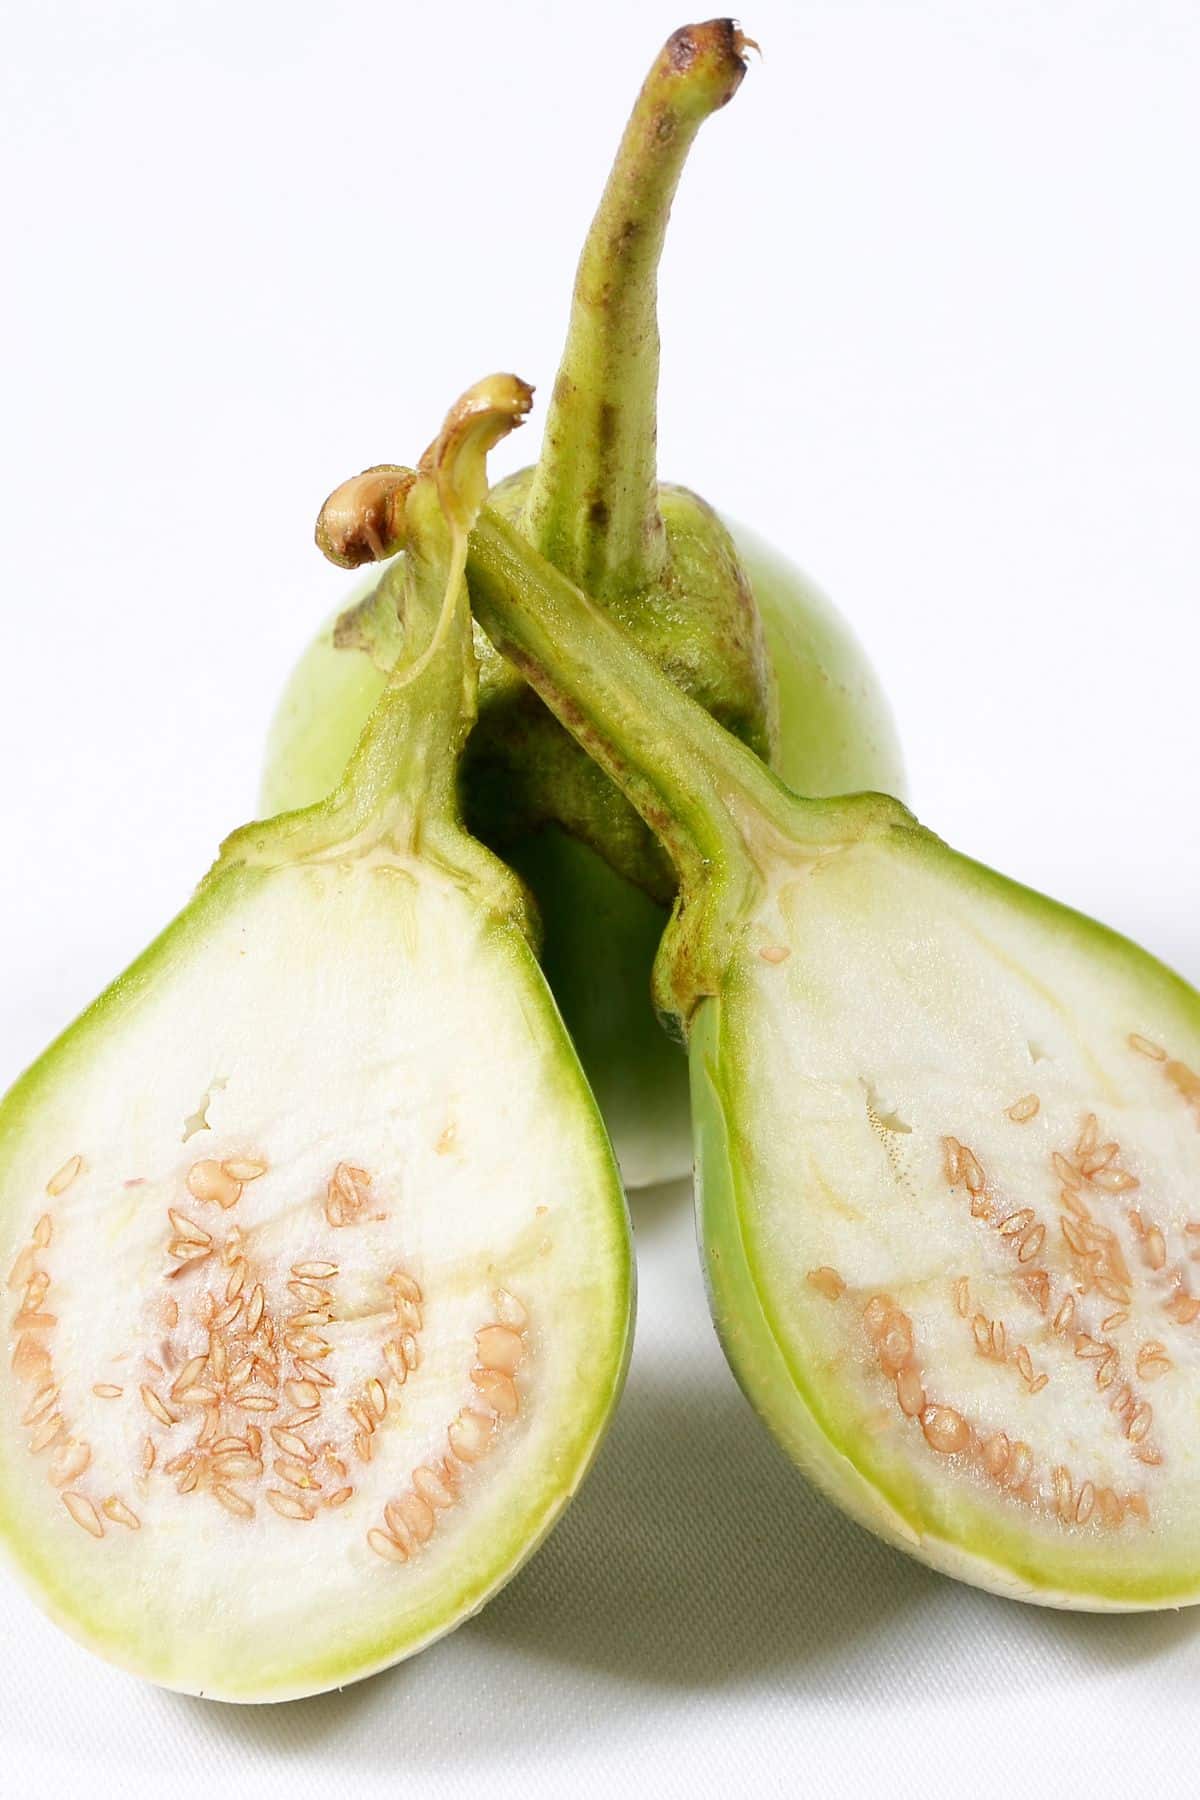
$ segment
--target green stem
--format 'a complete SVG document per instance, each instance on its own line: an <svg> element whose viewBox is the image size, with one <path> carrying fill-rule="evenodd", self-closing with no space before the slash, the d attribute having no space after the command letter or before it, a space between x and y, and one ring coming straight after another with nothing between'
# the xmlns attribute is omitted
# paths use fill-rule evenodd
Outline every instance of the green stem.
<svg viewBox="0 0 1200 1800"><path fill-rule="evenodd" d="M568 337L522 522L527 535L544 555L602 601L645 586L660 574L665 556L665 533L657 502L656 411L659 362L657 271L672 202L689 148L702 122L731 98L743 77L745 40L733 20L721 19L682 28L667 41L638 97L578 265Z"/></svg>
<svg viewBox="0 0 1200 1800"><path fill-rule="evenodd" d="M769 808L779 789L761 762L661 673L630 636L606 612L528 544L521 533L490 508L483 509L471 534L468 563L472 607L483 628L594 759L628 796L666 847L684 884L698 884L712 865L729 861L740 839L729 814L735 792L748 802Z"/></svg>

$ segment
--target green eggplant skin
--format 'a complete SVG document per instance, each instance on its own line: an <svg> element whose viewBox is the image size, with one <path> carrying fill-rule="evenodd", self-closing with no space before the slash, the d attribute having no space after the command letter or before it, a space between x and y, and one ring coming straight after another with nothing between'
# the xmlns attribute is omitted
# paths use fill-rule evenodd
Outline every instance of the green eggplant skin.
<svg viewBox="0 0 1200 1800"><path fill-rule="evenodd" d="M791 790L814 800L872 791L904 800L907 788L902 751L889 701L873 666L849 626L820 588L756 533L740 522L728 521L756 601L776 687L780 729L771 768Z"/></svg>
<svg viewBox="0 0 1200 1800"><path fill-rule="evenodd" d="M613 1139L626 1185L636 1188L679 1177L692 1165L686 1061L656 1020L650 1000L651 969L666 916L659 899L611 868L592 845L549 821L514 831L512 804L488 805L497 788L494 744L515 706L550 716L478 632L481 669L479 705L485 756L473 761L474 737L467 750L465 810L469 826L525 877L543 919L545 971ZM773 764L791 788L814 798L874 790L902 797L906 784L898 738L883 687L854 636L820 589L747 527L728 526L761 625L778 717ZM395 658L398 628L395 611L374 568L353 591L347 608L327 622L294 668L269 728L259 807L265 817L316 802L335 787ZM546 760L570 751L554 769L555 780L579 768L588 784L578 808L604 809L610 795L640 848L645 830L608 780L553 726L536 740ZM692 628L686 622L672 634L659 627L649 648L662 668L675 673ZM516 521L531 470L492 490L496 511Z"/></svg>
<svg viewBox="0 0 1200 1800"><path fill-rule="evenodd" d="M395 619L395 606L382 586L381 572L376 568L352 590L348 606L328 618L287 679L269 726L265 763L260 779L258 805L264 819L316 804L335 789L353 752L362 729L386 683L388 664L381 649Z"/></svg>

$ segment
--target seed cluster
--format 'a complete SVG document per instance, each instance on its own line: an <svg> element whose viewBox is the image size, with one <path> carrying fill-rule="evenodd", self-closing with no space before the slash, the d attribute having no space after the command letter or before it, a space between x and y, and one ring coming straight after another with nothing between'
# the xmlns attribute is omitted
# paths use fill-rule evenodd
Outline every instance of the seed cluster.
<svg viewBox="0 0 1200 1800"><path fill-rule="evenodd" d="M1165 1286L1169 1294L1162 1304L1162 1309L1175 1323L1185 1326L1195 1323L1200 1314L1200 1301L1186 1288L1186 1272L1181 1263L1167 1269L1168 1255L1166 1237L1158 1226L1147 1221L1140 1209L1131 1209L1127 1215L1129 1225L1138 1242L1141 1259L1153 1276L1161 1276L1160 1289ZM1185 1233L1195 1235L1196 1228L1190 1222L1185 1228Z"/></svg>
<svg viewBox="0 0 1200 1800"><path fill-rule="evenodd" d="M1117 1303L1117 1309L1102 1321L1101 1330L1115 1332L1129 1322L1133 1281L1115 1234L1094 1219L1081 1193L1085 1183L1111 1194L1130 1193L1141 1185L1117 1160L1121 1146L1115 1142L1100 1144L1096 1117L1089 1115L1075 1149L1074 1163L1059 1154L1054 1157L1055 1171L1064 1182L1060 1200L1071 1216L1062 1220L1063 1233L1073 1254L1080 1295L1095 1290ZM1188 1326L1200 1321L1200 1298L1188 1291L1185 1269L1180 1262L1168 1269L1167 1234L1137 1207L1125 1214L1142 1262L1152 1276L1161 1276L1168 1293L1161 1310L1177 1325ZM1149 1338L1137 1348L1135 1369L1140 1380L1149 1381L1166 1375L1176 1366L1161 1341ZM1129 1429L1142 1433L1146 1412L1126 1397L1121 1411ZM1200 1221L1186 1224L1185 1235L1200 1236ZM1090 1340L1076 1353L1095 1357L1097 1353ZM1110 1345L1108 1383L1116 1377ZM1142 1055L1158 1050L1143 1039ZM1143 1448L1143 1460L1154 1460L1153 1453ZM1191 1251L1188 1256L1195 1261L1200 1251ZM1152 1059L1165 1058L1166 1052L1158 1052Z"/></svg>
<svg viewBox="0 0 1200 1800"><path fill-rule="evenodd" d="M1118 1307L1115 1313L1108 1313L1100 1329L1116 1329L1127 1319L1132 1301L1132 1278L1115 1233L1095 1220L1084 1197L1086 1189L1114 1195L1139 1187L1138 1179L1118 1164L1119 1144L1101 1144L1096 1116L1087 1115L1073 1148L1073 1159L1056 1150L1051 1155L1051 1168L1059 1182L1063 1209L1060 1225L1074 1284L1052 1312L1056 1286L1050 1270L1038 1263L1026 1275L1026 1288L1049 1320L1052 1333L1070 1340L1077 1360L1093 1363L1095 1387L1104 1395L1137 1460L1151 1465L1161 1462L1161 1453L1147 1441L1154 1411L1123 1378L1120 1347L1111 1339L1082 1329L1077 1301L1095 1293ZM951 1187L966 1185L972 1214L1017 1248L1018 1263L1028 1263L1044 1249L1046 1232L1030 1207L1010 1210L991 1188L977 1155L955 1138L944 1139L946 1177Z"/></svg>
<svg viewBox="0 0 1200 1800"><path fill-rule="evenodd" d="M1049 1375L1035 1371L1030 1352L1024 1343L1011 1343L1007 1324L1001 1319L992 1319L982 1312L972 1313L968 1278L964 1276L954 1282L952 1292L955 1309L964 1320L969 1317L977 1354L985 1359L1013 1365L1031 1394L1040 1393L1049 1382Z"/></svg>
<svg viewBox="0 0 1200 1800"><path fill-rule="evenodd" d="M61 1492L62 1503L73 1521L96 1539L104 1537L104 1518L133 1530L141 1527L137 1515L117 1494L109 1495L98 1503L74 1485L91 1467L92 1453L90 1443L72 1434L50 1348L58 1317L46 1308L52 1281L40 1258L52 1246L54 1221L48 1212L40 1217L29 1241L20 1251L9 1273L7 1288L19 1296L11 1327L18 1334L12 1357L13 1371L35 1390L21 1416L21 1424L30 1430L29 1451L34 1457L51 1450L48 1472L50 1483ZM46 1183L46 1195L53 1200L65 1194L83 1171L83 1157L74 1154Z"/></svg>
<svg viewBox="0 0 1200 1800"><path fill-rule="evenodd" d="M460 1494L463 1468L481 1461L490 1450L500 1429L519 1414L520 1400L515 1378L527 1352L528 1313L521 1301L502 1288L494 1294L495 1320L475 1333L476 1363L470 1374L477 1400L460 1411L447 1429L447 1454L435 1464L424 1464L412 1470L409 1487L385 1505L382 1525L367 1530L367 1544L380 1558L393 1563L406 1563L433 1535L441 1513L450 1510Z"/></svg>
<svg viewBox="0 0 1200 1800"><path fill-rule="evenodd" d="M1036 1206L1008 1204L971 1146L951 1136L943 1139L945 1179L952 1190L965 1191L971 1213L1013 1260L1013 1278L1043 1316L1047 1333L1063 1341L1078 1363L1090 1366L1091 1381L1137 1464L1158 1466L1164 1457L1152 1439L1154 1408L1135 1387L1168 1377L1176 1365L1165 1341L1127 1329L1134 1316L1135 1288L1146 1289L1174 1325L1200 1324L1200 1297L1189 1292L1185 1262L1172 1259L1170 1235L1139 1202L1141 1182L1094 1114L1087 1114L1068 1144L1049 1151L1049 1169L1058 1191L1060 1211L1056 1222L1040 1215ZM899 1413L919 1427L927 1447L937 1455L957 1458L1020 1502L1067 1526L1111 1527L1151 1517L1148 1496L1078 1479L1064 1463L1038 1472L1032 1447L1004 1431L982 1431L969 1417L928 1390L911 1317L886 1292L864 1295L862 1321L878 1370L892 1386ZM1036 1369L1029 1345L1015 1342L1010 1322L972 1304L971 1282L965 1274L951 1282L952 1305L969 1328L979 1357L1015 1367L1031 1396L1043 1391L1050 1377ZM1131 1048L1161 1064L1188 1102L1200 1097L1200 1081L1149 1041L1130 1038ZM807 1284L833 1304L850 1293L840 1271L824 1264L807 1272ZM1003 1108L1014 1125L1025 1126L1042 1111L1039 1095L1027 1093ZM1123 1202L1134 1250L1100 1214L1113 1201ZM1185 1224L1189 1261L1200 1261L1200 1219Z"/></svg>
<svg viewBox="0 0 1200 1800"><path fill-rule="evenodd" d="M394 1270L388 1278L393 1303L394 1333L384 1344L382 1352L386 1376L396 1388L402 1387L420 1363L419 1335L423 1327L423 1296L415 1280L403 1270ZM349 1405L348 1414L354 1428L353 1447L360 1460L370 1462L374 1452L376 1431L388 1414L391 1399L384 1380L373 1376Z"/></svg>
<svg viewBox="0 0 1200 1800"><path fill-rule="evenodd" d="M1008 1244L1021 1268L1034 1278L1043 1272L1038 1261L1045 1244L1046 1230L1032 1208L998 1209L988 1192L988 1181L984 1170L973 1150L953 1137L943 1139L945 1178L952 1189L964 1184L968 1192L971 1216L990 1224ZM1035 1280L1032 1291L1041 1292L1041 1283Z"/></svg>
<svg viewBox="0 0 1200 1800"><path fill-rule="evenodd" d="M162 1474L173 1479L177 1494L205 1493L235 1517L253 1517L255 1508L239 1484L256 1481L264 1473L264 1436L256 1418L278 1410L281 1348L276 1322L267 1309L264 1285L252 1277L240 1227L233 1223L221 1241L188 1214L174 1207L167 1209L171 1232L167 1252L177 1265L167 1279L194 1274L213 1257L226 1272L198 1300L192 1312L204 1334L203 1348L180 1362L180 1353L169 1335L162 1345L163 1363L147 1358L147 1371L157 1379L139 1383L139 1399L150 1420L165 1431L199 1416L194 1440L161 1463ZM229 1212L239 1204L245 1185L266 1175L267 1165L262 1160L246 1159L201 1159L191 1165L184 1184L193 1200ZM142 1485L148 1491L148 1473L160 1462L153 1434L143 1440ZM164 1302L160 1320L168 1334L180 1324L179 1300L173 1295Z"/></svg>
<svg viewBox="0 0 1200 1800"><path fill-rule="evenodd" d="M184 1285L163 1297L156 1314L164 1335L156 1358L147 1355L130 1401L148 1416L135 1486L146 1498L152 1476L170 1478L178 1494L204 1494L236 1518L252 1520L261 1498L275 1515L290 1522L313 1522L320 1509L339 1510L355 1493L346 1460L372 1461L381 1428L398 1414L400 1391L420 1364L425 1300L412 1273L397 1267L386 1277L393 1322L380 1351L380 1366L341 1407L328 1330L336 1320L337 1262L313 1259L291 1265L287 1307L273 1307L236 1218L219 1233L200 1223L185 1203L167 1208L168 1283ZM521 1410L516 1377L527 1352L528 1311L512 1294L500 1288L494 1295L495 1316L475 1334L476 1361L470 1375L475 1397L448 1425L445 1457L413 1469L407 1489L386 1504L382 1529L372 1527L367 1541L386 1560L405 1562L433 1534L439 1513L456 1504L465 1469L487 1455L500 1428ZM9 1289L17 1293L15 1368L35 1389L24 1415L33 1454L53 1447L51 1475L71 1519L96 1539L104 1537L106 1521L138 1530L140 1518L119 1494L95 1499L74 1485L92 1464L91 1446L70 1436L46 1340L56 1321L44 1308L51 1280L38 1258L51 1242L53 1223L46 1214L9 1272ZM183 1183L192 1202L233 1213L247 1185L268 1173L266 1161L244 1157L194 1162ZM326 1189L323 1211L329 1224L344 1227L362 1216L372 1176L352 1164L338 1163ZM63 1193L83 1167L76 1157L51 1180L49 1192ZM189 1355L175 1335L183 1314L203 1335ZM127 1385L97 1380L91 1390L98 1399L121 1401ZM179 1448L180 1429L192 1439Z"/></svg>
<svg viewBox="0 0 1200 1800"><path fill-rule="evenodd" d="M164 1380L141 1384L140 1400L155 1424L170 1432L195 1408L201 1416L195 1439L161 1466L180 1493L205 1492L235 1517L250 1519L256 1516L256 1489L276 1515L292 1522L312 1522L320 1509L338 1510L354 1496L345 1455L340 1451L338 1415L328 1417L321 1437L324 1408L336 1398L337 1380L326 1365L334 1350L327 1333L336 1318L335 1293L339 1264L316 1258L292 1264L287 1288L291 1304L277 1311L251 1261L243 1232L234 1222L221 1242L189 1216L172 1207L170 1253L178 1265L172 1276L194 1270L215 1255L226 1272L224 1283L207 1290L195 1312L205 1334L203 1347L178 1367L173 1343L163 1345L175 1378L167 1390L163 1365L149 1364ZM417 1335L421 1328L421 1292L411 1275L396 1269L390 1277L398 1335L384 1346L382 1376L370 1379L341 1416L352 1422L354 1450L362 1461L370 1461L376 1430L392 1407L395 1393L418 1362ZM266 1162L245 1158L193 1163L185 1184L193 1198L229 1211L236 1207L246 1184L267 1173ZM372 1176L354 1165L338 1162L327 1185L323 1211L331 1226L348 1225L361 1215ZM152 1435L144 1441L143 1475L156 1466L159 1450ZM179 1306L172 1298L163 1321L170 1330L179 1323Z"/></svg>
<svg viewBox="0 0 1200 1800"><path fill-rule="evenodd" d="M1127 1515L1148 1520L1149 1510L1143 1494L1122 1495L1086 1480L1077 1486L1065 1465L1053 1469L1048 1488L1036 1477L1033 1452L1028 1444L1001 1431L982 1433L960 1411L929 1397L918 1363L912 1319L886 1294L877 1293L868 1298L861 1319L882 1373L894 1382L896 1402L905 1418L919 1422L926 1443L937 1455L961 1457L1007 1494L1035 1510L1052 1513L1061 1523L1083 1525L1094 1519L1104 1525L1119 1526Z"/></svg>

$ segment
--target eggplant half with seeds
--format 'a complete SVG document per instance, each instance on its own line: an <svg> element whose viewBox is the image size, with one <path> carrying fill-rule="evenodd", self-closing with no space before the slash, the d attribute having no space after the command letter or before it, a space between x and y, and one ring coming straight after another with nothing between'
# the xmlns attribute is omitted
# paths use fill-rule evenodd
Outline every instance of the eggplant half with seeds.
<svg viewBox="0 0 1200 1800"><path fill-rule="evenodd" d="M0 1104L0 1238L8 1351L0 1377L0 1531L12 1561L46 1611L91 1649L163 1685L232 1700L281 1699L344 1684L417 1650L479 1608L537 1545L583 1477L621 1386L631 1331L631 1258L623 1191L603 1127L528 941L520 885L459 824L455 766L473 714L475 663L462 567L485 446L524 417L529 390L498 376L463 396L406 494L407 557L394 573L406 640L346 774L327 801L235 833L183 914L36 1063Z"/></svg>
<svg viewBox="0 0 1200 1800"><path fill-rule="evenodd" d="M680 892L655 965L659 1012L688 1043L696 1143L699 1226L714 1318L729 1359L753 1405L796 1463L853 1517L929 1565L1000 1593L1056 1606L1109 1610L1178 1606L1200 1596L1200 998L1180 977L1115 933L958 855L885 795L816 800L796 796L653 665L633 637L486 506L471 534L471 594L477 620L655 831L677 870Z"/></svg>

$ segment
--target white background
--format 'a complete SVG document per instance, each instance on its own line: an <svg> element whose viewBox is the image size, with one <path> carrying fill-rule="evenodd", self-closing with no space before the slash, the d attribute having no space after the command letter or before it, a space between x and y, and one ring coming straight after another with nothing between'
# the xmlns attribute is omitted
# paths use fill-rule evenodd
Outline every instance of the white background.
<svg viewBox="0 0 1200 1800"><path fill-rule="evenodd" d="M657 0L571 5L226 0L13 0L3 9L2 554L0 705L0 1087L181 904L225 830L252 812L264 723L290 661L343 588L309 541L318 502L348 472L417 454L457 390L492 367L512 367L549 393L578 245L640 75L680 13ZM676 208L663 280L662 468L771 535L817 575L853 620L894 697L919 814L958 846L1121 927L1199 980L1196 680L1200 643L1199 14L1193 0L761 0L744 22L766 50L731 108L704 129ZM1200 1647L1188 1617L1064 1618L993 1601L908 1566L810 1496L749 1418L710 1339L681 1190L638 1205L643 1307L632 1383L598 1470L558 1535L486 1615L416 1662L340 1696L252 1713L162 1695L106 1670L53 1631L7 1581L0 1590L0 1727L7 1792L84 1780L89 1793L423 1794L1016 1793L1101 1796L1194 1782ZM496 469L529 458L537 423Z"/></svg>

